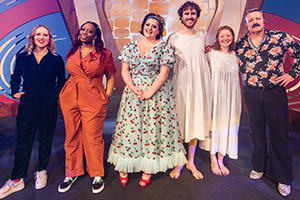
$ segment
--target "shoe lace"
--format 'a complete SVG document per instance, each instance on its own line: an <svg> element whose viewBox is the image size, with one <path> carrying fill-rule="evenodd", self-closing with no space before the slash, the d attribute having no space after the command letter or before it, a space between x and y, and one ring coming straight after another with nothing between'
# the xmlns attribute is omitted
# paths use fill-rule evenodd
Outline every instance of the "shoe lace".
<svg viewBox="0 0 300 200"><path fill-rule="evenodd" d="M70 181L71 180L72 182L72 177L65 177L63 181L65 183Z"/></svg>
<svg viewBox="0 0 300 200"><path fill-rule="evenodd" d="M102 178L100 177L94 177L93 184L98 183L100 183L102 180Z"/></svg>
<svg viewBox="0 0 300 200"><path fill-rule="evenodd" d="M4 186L0 188L0 191L5 191L9 189L10 187L14 187L15 184L14 183L10 178L8 181L7 180Z"/></svg>
<svg viewBox="0 0 300 200"><path fill-rule="evenodd" d="M38 181L43 181L46 177L46 172L44 169L43 171L37 172L35 174L37 182Z"/></svg>

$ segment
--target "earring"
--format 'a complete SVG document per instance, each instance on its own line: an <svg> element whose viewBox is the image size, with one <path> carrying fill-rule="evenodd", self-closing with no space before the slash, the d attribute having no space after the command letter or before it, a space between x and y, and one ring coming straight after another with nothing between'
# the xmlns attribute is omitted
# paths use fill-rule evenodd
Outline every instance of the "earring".
<svg viewBox="0 0 300 200"><path fill-rule="evenodd" d="M78 38L77 38L80 43L81 41L79 35Z"/></svg>
<svg viewBox="0 0 300 200"><path fill-rule="evenodd" d="M92 44L93 42L93 46L95 46L95 40L93 40Z"/></svg>

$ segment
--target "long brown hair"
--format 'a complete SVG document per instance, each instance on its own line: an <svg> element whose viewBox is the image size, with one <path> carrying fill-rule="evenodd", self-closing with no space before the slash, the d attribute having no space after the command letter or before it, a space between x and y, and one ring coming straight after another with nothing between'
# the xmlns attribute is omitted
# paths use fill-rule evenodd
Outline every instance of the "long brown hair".
<svg viewBox="0 0 300 200"><path fill-rule="evenodd" d="M88 21L84 23L80 26L80 28L76 34L73 42L72 45L71 49L69 50L67 54L67 58L68 58L75 53L78 48L82 45L82 42L80 41L79 36L80 31L85 24L89 23L93 25L96 29L96 33L97 37L95 40L95 44L94 44L96 52L105 55L103 54L104 46L104 42L102 40L101 35L101 31L99 27L95 22Z"/></svg>
<svg viewBox="0 0 300 200"><path fill-rule="evenodd" d="M55 52L56 46L54 42L52 33L50 29L46 26L40 24L35 27L34 27L29 36L29 41L27 45L26 46L25 50L27 50L29 56L32 53L36 46L36 44L34 42L34 37L38 28L42 27L46 29L47 29L49 36L49 43L47 45L48 50L54 55L58 55Z"/></svg>
<svg viewBox="0 0 300 200"><path fill-rule="evenodd" d="M222 30L229 30L231 33L233 37L233 40L229 47L229 51L234 51L235 49L235 35L233 29L231 27L224 25L226 26L221 26L217 31L216 38L215 36L215 41L213 45L213 49L216 50L221 50L220 44L218 40L219 35Z"/></svg>

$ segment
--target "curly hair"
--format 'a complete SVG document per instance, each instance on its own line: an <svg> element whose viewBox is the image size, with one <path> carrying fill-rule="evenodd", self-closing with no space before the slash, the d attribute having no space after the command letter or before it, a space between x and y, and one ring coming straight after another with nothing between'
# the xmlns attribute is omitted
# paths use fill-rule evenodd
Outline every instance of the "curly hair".
<svg viewBox="0 0 300 200"><path fill-rule="evenodd" d="M197 14L197 18L201 17L200 16L201 9L200 9L199 5L193 2L189 1L186 2L179 8L177 12L180 18L180 21L183 15L183 12L189 9L195 9Z"/></svg>
<svg viewBox="0 0 300 200"><path fill-rule="evenodd" d="M165 23L163 18L160 15L152 13L150 13L145 16L141 25L141 28L140 33L144 36L143 30L146 22L149 18L156 19L159 23L159 33L160 34L156 35L156 40L160 39L161 38L162 38L164 30Z"/></svg>
<svg viewBox="0 0 300 200"><path fill-rule="evenodd" d="M35 27L34 27L29 36L29 40L28 43L25 48L25 52L27 49L28 55L31 55L36 46L36 44L34 42L34 37L38 28L42 27L46 29L48 31L49 37L49 43L47 45L48 50L54 55L58 55L55 52L56 46L54 42L52 33L50 29L46 26L40 24Z"/></svg>
<svg viewBox="0 0 300 200"><path fill-rule="evenodd" d="M235 49L235 35L233 29L231 27L224 25L226 26L221 26L217 31L216 38L215 36L215 41L213 45L213 49L216 50L221 50L221 48L220 44L218 40L219 35L222 30L229 30L231 33L233 37L233 40L229 47L229 51L234 51Z"/></svg>
<svg viewBox="0 0 300 200"><path fill-rule="evenodd" d="M95 33L97 37L95 40L95 44L94 45L96 52L101 54L104 55L103 50L105 49L104 46L104 42L102 40L101 35L101 31L97 23L89 21L87 21L81 25L80 28L75 35L74 41L72 42L72 46L70 50L68 52L66 57L68 58L76 52L77 50L82 44L81 40L79 38L80 31L85 24L91 24L95 27L96 31L96 33Z"/></svg>

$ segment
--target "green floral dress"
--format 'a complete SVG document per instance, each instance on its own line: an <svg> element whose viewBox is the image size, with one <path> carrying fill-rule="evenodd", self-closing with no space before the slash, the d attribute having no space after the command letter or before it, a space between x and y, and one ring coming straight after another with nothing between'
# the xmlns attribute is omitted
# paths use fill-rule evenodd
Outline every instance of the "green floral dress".
<svg viewBox="0 0 300 200"><path fill-rule="evenodd" d="M187 161L184 155L185 151L183 146L181 140L176 113L173 89L169 79L167 79L163 86L148 100L139 100L135 94L126 86L123 92L117 117L109 153L108 162L115 164L115 170L129 173L142 171L148 173L154 174L158 172L163 172L178 165L184 165ZM128 63L130 67L130 71L133 83L137 87L144 91L150 88L159 73L160 65L166 65L171 68L174 62L173 49L162 40L151 49L142 57L140 53L137 42L130 43L125 45L119 57L120 61Z"/></svg>

